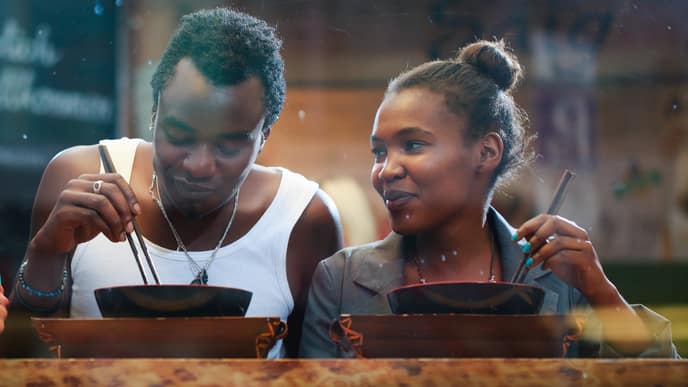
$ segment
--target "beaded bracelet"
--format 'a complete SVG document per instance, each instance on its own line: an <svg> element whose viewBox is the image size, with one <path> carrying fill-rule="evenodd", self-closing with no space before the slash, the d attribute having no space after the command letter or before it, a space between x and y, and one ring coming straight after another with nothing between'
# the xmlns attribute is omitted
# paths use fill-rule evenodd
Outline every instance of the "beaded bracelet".
<svg viewBox="0 0 688 387"><path fill-rule="evenodd" d="M68 272L66 267L63 272L63 277L61 282L59 286L55 289L49 292L41 291L33 288L27 284L24 278L24 272L28 261L24 261L21 265L18 272L18 277L20 286L28 293L35 296L42 297L56 297L63 293L65 288L65 284L68 278Z"/></svg>

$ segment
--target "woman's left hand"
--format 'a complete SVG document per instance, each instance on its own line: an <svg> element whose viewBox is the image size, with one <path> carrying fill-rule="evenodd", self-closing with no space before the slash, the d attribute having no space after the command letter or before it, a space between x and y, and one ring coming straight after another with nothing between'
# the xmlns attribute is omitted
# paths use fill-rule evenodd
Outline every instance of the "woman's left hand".
<svg viewBox="0 0 688 387"><path fill-rule="evenodd" d="M568 284L578 289L593 305L595 299L614 288L605 275L595 250L589 238L587 231L580 227L576 223L559 216L543 214L529 220L522 225L517 231L516 239L525 238L529 245L528 253L533 262L527 261L529 269L541 263L544 269L550 269L561 279Z"/></svg>

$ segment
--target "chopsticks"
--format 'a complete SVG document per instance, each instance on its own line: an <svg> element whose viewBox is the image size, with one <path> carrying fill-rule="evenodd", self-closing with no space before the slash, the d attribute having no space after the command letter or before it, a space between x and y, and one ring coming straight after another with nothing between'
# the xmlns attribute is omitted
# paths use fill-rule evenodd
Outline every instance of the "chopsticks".
<svg viewBox="0 0 688 387"><path fill-rule="evenodd" d="M567 187L571 180L575 177L575 173L567 169L566 168L560 180L551 203L547 211L547 214L553 215L557 214L563 202L566 192ZM523 256L511 281L513 283L522 283L530 269L524 265L528 257L529 253L524 253Z"/></svg>
<svg viewBox="0 0 688 387"><path fill-rule="evenodd" d="M154 278L156 284L160 284L159 278L155 267L149 255L145 244L140 232L136 219L132 219L132 221L134 232L141 247L142 252L144 255L149 268ZM104 145L100 144L99 143L98 148L105 172L110 173L116 173L114 166L112 163L108 150ZM148 281L144 271L142 262L139 256L135 245L130 233L126 231L126 236L143 280L144 284L148 285Z"/></svg>

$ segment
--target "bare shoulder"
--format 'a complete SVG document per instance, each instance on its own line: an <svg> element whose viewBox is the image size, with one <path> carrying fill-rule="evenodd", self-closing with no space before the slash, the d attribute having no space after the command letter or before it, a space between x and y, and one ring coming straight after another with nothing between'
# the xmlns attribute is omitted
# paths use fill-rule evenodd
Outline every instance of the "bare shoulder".
<svg viewBox="0 0 688 387"><path fill-rule="evenodd" d="M318 189L295 226L291 237L292 242L300 241L291 245L302 254L304 258L313 261L318 261L331 255L341 249L343 242L340 218L338 211L332 199L322 190Z"/></svg>
<svg viewBox="0 0 688 387"><path fill-rule="evenodd" d="M45 199L45 196L52 197L56 196L63 188L68 181L86 173L98 173L100 164L96 145L87 145L85 146L76 146L63 150L51 159L44 171L37 193L36 200Z"/></svg>
<svg viewBox="0 0 688 387"><path fill-rule="evenodd" d="M340 219L338 210L334 202L322 189L318 189L314 195L311 201L305 210L303 215L298 223L310 224L313 227L327 227L336 228L334 231L341 233Z"/></svg>

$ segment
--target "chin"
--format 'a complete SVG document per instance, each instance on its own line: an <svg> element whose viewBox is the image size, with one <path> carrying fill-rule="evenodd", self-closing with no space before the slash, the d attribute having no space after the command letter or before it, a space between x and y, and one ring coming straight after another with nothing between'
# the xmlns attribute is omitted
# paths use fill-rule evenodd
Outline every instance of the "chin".
<svg viewBox="0 0 688 387"><path fill-rule="evenodd" d="M396 233L402 235L413 235L419 232L417 225L413 224L413 223L406 219L396 219L392 218L390 221L391 229Z"/></svg>

